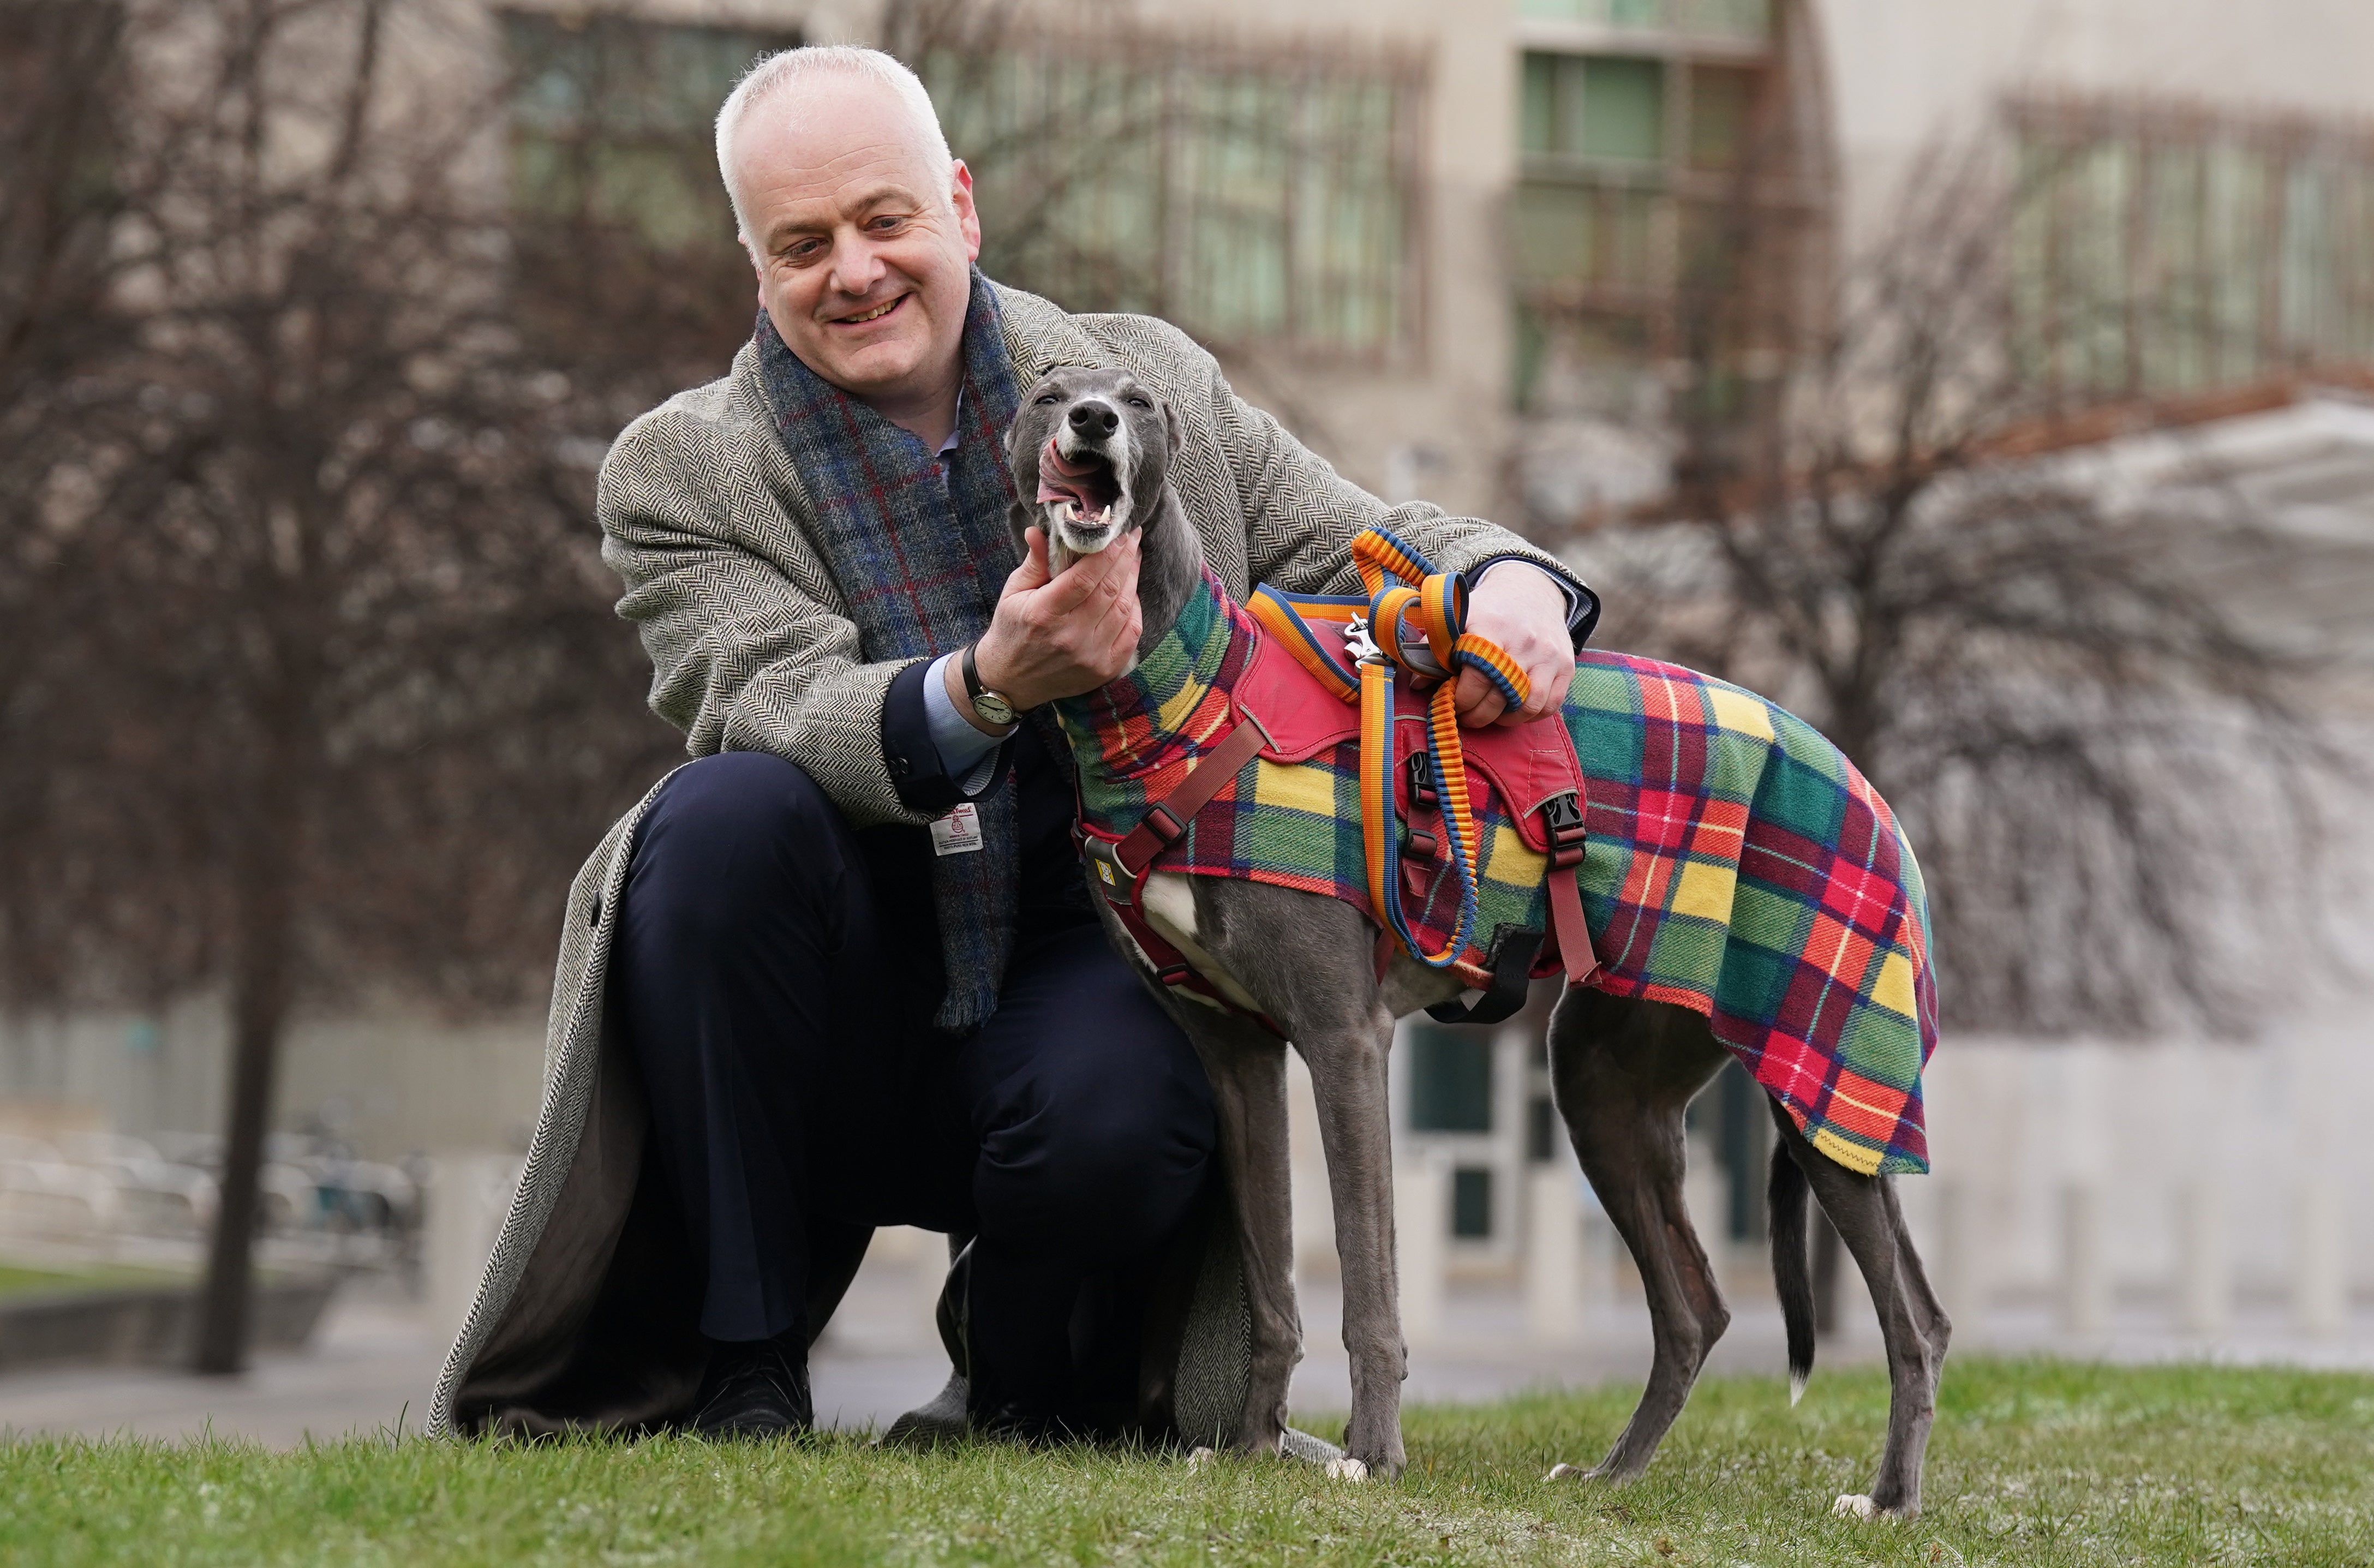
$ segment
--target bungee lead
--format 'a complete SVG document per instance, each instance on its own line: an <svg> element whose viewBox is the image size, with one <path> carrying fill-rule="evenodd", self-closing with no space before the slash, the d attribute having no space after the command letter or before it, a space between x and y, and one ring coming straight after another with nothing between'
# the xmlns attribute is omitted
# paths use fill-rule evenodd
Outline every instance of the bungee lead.
<svg viewBox="0 0 2374 1568"><path fill-rule="evenodd" d="M1461 671L1474 668L1495 685L1511 711L1523 708L1530 693L1526 675L1495 643L1465 630L1466 587L1456 574L1435 572L1423 556L1388 530L1371 527L1355 538L1351 556L1371 598L1365 626L1356 625L1346 643L1358 653L1360 680L1360 789L1362 831L1369 895L1379 918L1406 951L1430 968L1454 965L1470 944L1477 911L1481 841L1468 785L1455 704L1455 684ZM1456 926L1443 948L1430 953L1414 937L1402 902L1394 789L1397 767L1393 692L1397 671L1438 682L1429 700L1428 753L1461 901Z"/></svg>

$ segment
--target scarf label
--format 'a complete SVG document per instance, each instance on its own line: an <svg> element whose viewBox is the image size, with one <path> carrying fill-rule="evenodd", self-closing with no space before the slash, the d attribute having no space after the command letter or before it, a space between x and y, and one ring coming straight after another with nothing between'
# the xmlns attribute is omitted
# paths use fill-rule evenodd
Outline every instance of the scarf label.
<svg viewBox="0 0 2374 1568"><path fill-rule="evenodd" d="M942 817L934 820L929 825L935 855L942 857L980 852L985 847L979 812L974 802L967 802L958 805Z"/></svg>

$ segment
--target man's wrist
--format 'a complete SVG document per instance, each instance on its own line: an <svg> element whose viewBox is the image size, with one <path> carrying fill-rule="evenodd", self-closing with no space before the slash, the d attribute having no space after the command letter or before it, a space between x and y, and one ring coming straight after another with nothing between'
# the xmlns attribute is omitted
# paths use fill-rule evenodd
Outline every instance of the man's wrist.
<svg viewBox="0 0 2374 1568"><path fill-rule="evenodd" d="M994 723L981 714L973 703L963 674L964 651L960 650L944 659L942 677L944 687L957 712L976 729L985 735L1002 739L1011 734L1017 726L1013 723ZM997 689L985 673L981 673L981 677L988 689Z"/></svg>

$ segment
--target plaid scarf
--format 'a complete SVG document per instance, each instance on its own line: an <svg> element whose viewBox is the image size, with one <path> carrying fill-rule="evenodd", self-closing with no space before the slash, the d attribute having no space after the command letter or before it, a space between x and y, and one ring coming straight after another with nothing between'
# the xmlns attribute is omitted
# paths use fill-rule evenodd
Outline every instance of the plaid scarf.
<svg viewBox="0 0 2374 1568"><path fill-rule="evenodd" d="M963 379L958 443L944 462L916 437L818 377L789 350L763 311L755 328L761 376L775 427L814 503L816 539L858 630L862 657L869 662L933 656L965 644L985 631L1015 557L1006 519L1014 493L1001 439L1019 400L993 291L976 269L963 335ZM1015 936L1019 841L1010 778L977 802L984 844L981 852L934 857L934 887L947 986L934 1024L953 1033L975 1029L993 1012Z"/></svg>

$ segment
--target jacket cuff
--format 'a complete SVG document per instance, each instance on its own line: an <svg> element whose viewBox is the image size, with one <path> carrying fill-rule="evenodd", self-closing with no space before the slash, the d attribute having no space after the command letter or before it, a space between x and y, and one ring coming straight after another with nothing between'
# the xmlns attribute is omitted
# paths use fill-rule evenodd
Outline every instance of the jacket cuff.
<svg viewBox="0 0 2374 1568"><path fill-rule="evenodd" d="M1490 568L1510 561L1529 566L1542 572L1562 590L1567 601L1567 626L1575 649L1581 650L1598 622L1601 607L1597 596L1578 579L1552 566L1535 555L1506 552L1485 558L1460 574L1471 594Z"/></svg>
<svg viewBox="0 0 2374 1568"><path fill-rule="evenodd" d="M926 696L926 681L937 661L923 659L902 669L889 685L884 707L883 750L885 766L901 803L912 811L938 815L967 801L986 793L1005 778L1010 765L1010 746L1001 742L994 752L994 769L986 781L969 792L964 786L974 779L951 777L945 767L932 732ZM978 773L979 759L966 769L969 776Z"/></svg>

